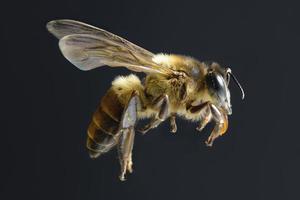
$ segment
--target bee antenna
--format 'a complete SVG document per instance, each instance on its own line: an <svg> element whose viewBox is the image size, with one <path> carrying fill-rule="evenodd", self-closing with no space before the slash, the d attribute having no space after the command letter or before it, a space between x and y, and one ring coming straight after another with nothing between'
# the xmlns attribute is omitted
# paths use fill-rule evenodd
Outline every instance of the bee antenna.
<svg viewBox="0 0 300 200"><path fill-rule="evenodd" d="M226 71L226 73L230 75L233 79L235 83L236 83L240 90L242 94L242 99L246 98L245 97L245 93L241 85L238 81L237 79L232 72L230 68L229 67Z"/></svg>

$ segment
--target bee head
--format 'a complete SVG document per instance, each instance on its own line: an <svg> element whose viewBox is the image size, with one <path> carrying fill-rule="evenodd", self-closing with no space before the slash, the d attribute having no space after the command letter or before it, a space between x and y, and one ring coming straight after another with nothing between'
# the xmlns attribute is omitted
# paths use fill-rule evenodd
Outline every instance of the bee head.
<svg viewBox="0 0 300 200"><path fill-rule="evenodd" d="M208 71L205 77L205 81L207 86L208 91L210 95L214 101L213 103L218 107L225 111L227 115L231 115L232 113L232 108L230 98L230 92L228 87L230 79L231 76L235 82L239 87L242 93L242 99L244 99L244 93L243 89L239 83L236 78L232 73L230 68L226 68L225 70L216 69L216 68L212 66L208 66Z"/></svg>

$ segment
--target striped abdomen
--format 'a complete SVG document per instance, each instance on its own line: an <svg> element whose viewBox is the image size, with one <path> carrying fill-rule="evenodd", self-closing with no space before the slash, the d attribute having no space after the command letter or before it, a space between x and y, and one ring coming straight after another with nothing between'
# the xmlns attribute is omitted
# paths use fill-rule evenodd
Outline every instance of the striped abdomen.
<svg viewBox="0 0 300 200"><path fill-rule="evenodd" d="M105 94L105 95L102 99L100 104L97 109L93 115L91 122L88 128L87 148L89 149L89 153L91 158L95 158L99 156L103 153L107 152L113 148L118 142L119 138L119 126L122 115L125 106L121 104L116 94L112 88Z"/></svg>

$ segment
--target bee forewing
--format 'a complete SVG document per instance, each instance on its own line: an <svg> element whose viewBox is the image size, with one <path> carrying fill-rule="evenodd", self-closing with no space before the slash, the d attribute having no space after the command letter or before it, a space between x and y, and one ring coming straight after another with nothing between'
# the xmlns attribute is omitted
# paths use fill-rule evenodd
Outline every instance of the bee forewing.
<svg viewBox="0 0 300 200"><path fill-rule="evenodd" d="M152 60L154 55L154 54L120 37L109 32L87 24L81 22L70 20L56 20L48 23L47 26L48 30L55 36L60 39L59 45L63 54L69 61L82 70L88 70L105 65L113 67L119 66L123 66L133 71L140 72L151 73L170 74L174 72L170 69L159 65Z"/></svg>
<svg viewBox="0 0 300 200"><path fill-rule="evenodd" d="M47 26L48 31L53 34L53 35L59 39L60 39L65 36L73 34L96 34L98 31L98 34L104 31L96 27L77 21L73 20L63 19L61 20L55 20L48 22L46 26Z"/></svg>

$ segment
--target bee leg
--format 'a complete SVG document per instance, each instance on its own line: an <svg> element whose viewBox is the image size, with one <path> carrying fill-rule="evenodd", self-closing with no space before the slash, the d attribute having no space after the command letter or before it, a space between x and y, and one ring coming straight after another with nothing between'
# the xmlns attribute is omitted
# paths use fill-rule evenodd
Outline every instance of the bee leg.
<svg viewBox="0 0 300 200"><path fill-rule="evenodd" d="M196 129L199 131L202 131L205 126L210 122L212 117L211 113L210 104L209 102L205 102L196 106L188 105L187 108L188 111L193 114L197 114L201 115L201 120L199 124Z"/></svg>
<svg viewBox="0 0 300 200"><path fill-rule="evenodd" d="M132 157L132 150L129 155L127 166L127 171L130 173L134 172L133 171L133 167L132 169L133 164Z"/></svg>
<svg viewBox="0 0 300 200"><path fill-rule="evenodd" d="M120 130L123 129L134 127L137 120L137 112L138 96L135 90L134 92L132 92L131 96L128 103L123 112L123 113L120 124Z"/></svg>
<svg viewBox="0 0 300 200"><path fill-rule="evenodd" d="M134 131L134 127L133 127L126 129L122 130L122 134L119 143L118 147L120 166L121 164L121 172L119 177L121 181L125 181L125 175L127 171L132 172L132 152L134 141L135 132Z"/></svg>
<svg viewBox="0 0 300 200"><path fill-rule="evenodd" d="M198 105L194 106L190 105L187 106L188 113L189 112L193 114L197 114L197 113L201 114L201 112L202 112L209 106L209 102L206 102L202 103Z"/></svg>
<svg viewBox="0 0 300 200"><path fill-rule="evenodd" d="M175 114L172 114L170 118L170 124L171 130L169 130L173 133L176 133L177 129L176 121L176 117Z"/></svg>
<svg viewBox="0 0 300 200"><path fill-rule="evenodd" d="M154 102L154 108L160 109L159 110L158 114L154 117L152 119L150 123L148 124L143 128L139 130L140 132L144 134L150 130L150 129L155 128L168 117L169 100L167 95L163 95L159 97Z"/></svg>
<svg viewBox="0 0 300 200"><path fill-rule="evenodd" d="M215 139L224 134L226 131L228 127L228 120L227 115L218 110L217 107L212 104L210 105L212 116L215 122L216 123L214 128L212 132L206 142L205 142L207 146L212 146Z"/></svg>
<svg viewBox="0 0 300 200"><path fill-rule="evenodd" d="M119 159L121 167L121 172L119 177L121 181L125 181L125 177L126 171L132 172L132 152L134 141L135 132L134 129L137 118L137 104L138 100L136 92L133 92L128 104L124 111L121 121L120 126L120 136L118 146Z"/></svg>
<svg viewBox="0 0 300 200"><path fill-rule="evenodd" d="M212 119L212 115L211 110L209 105L207 105L204 109L203 111L202 118L197 127L196 128L197 131L202 131L205 127L211 120Z"/></svg>

